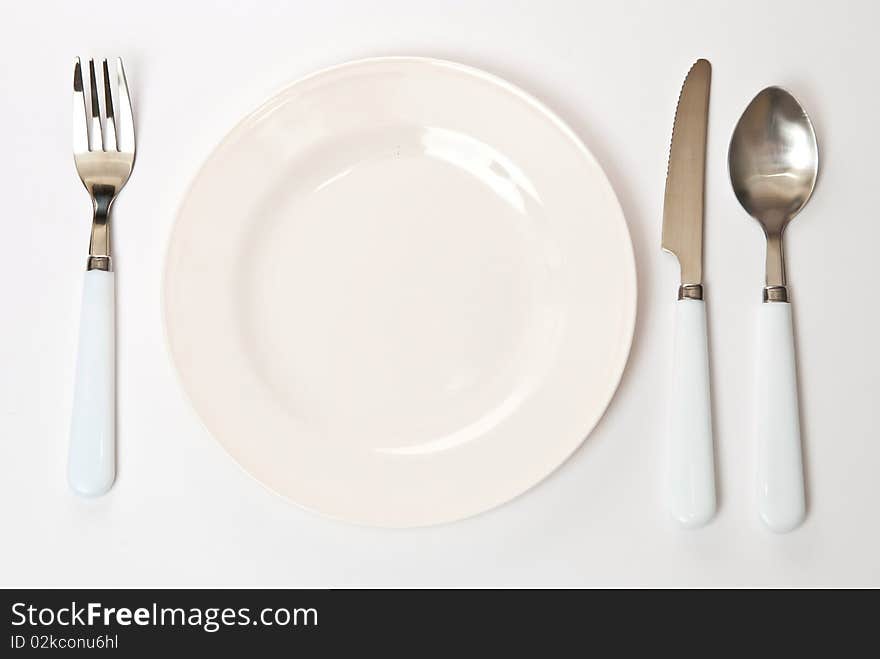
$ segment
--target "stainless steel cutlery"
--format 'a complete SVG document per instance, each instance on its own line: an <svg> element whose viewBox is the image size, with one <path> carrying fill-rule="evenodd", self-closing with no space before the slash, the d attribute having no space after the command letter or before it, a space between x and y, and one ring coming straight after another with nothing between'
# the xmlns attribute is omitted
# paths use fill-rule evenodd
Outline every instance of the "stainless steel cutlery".
<svg viewBox="0 0 880 659"><path fill-rule="evenodd" d="M736 197L747 212L760 223L766 238L766 283L758 319L756 382L756 431L758 446L758 503L760 515L770 529L781 533L795 528L805 517L805 503L796 370L791 308L786 281L783 253L783 234L789 223L807 203L814 189L818 171L818 147L813 127L805 111L792 95L779 87L769 87L760 92L747 107L734 130L729 149L729 175Z"/></svg>
<svg viewBox="0 0 880 659"><path fill-rule="evenodd" d="M680 264L681 278L675 310L674 356L666 456L666 481L667 505L674 518L689 528L705 524L714 515L716 504L706 316L702 278L704 191L705 165L711 71L710 62L701 58L690 69L682 87L675 115L669 158L664 202L661 247L676 256Z"/></svg>
<svg viewBox="0 0 880 659"><path fill-rule="evenodd" d="M116 82L112 83L107 60L103 60L99 86L94 60L89 60L89 88L85 87L81 62L77 57L74 65L73 88L73 150L76 169L92 201L93 213L82 300L80 332L68 464L68 477L72 489L81 495L92 496L103 494L111 487L115 477L115 283L111 257L110 212L113 202L131 174L135 156L135 137L129 93L121 58L116 61Z"/></svg>
<svg viewBox="0 0 880 659"><path fill-rule="evenodd" d="M783 231L811 197L818 173L818 149L813 127L805 111L793 96L779 87L768 87L751 101L734 129L728 156L729 175L736 197L747 212L760 223L766 238L766 282L758 325L755 420L757 447L758 512L771 531L786 532L798 526L806 515L796 372L791 309L786 282L782 243ZM666 456L666 498L670 513L684 526L693 527L706 523L715 513L714 459L705 310L702 276L703 210L707 124L711 69L708 61L700 59L692 66L682 87L674 121L663 209L661 248L677 256L682 273L676 309L675 343Z"/></svg>

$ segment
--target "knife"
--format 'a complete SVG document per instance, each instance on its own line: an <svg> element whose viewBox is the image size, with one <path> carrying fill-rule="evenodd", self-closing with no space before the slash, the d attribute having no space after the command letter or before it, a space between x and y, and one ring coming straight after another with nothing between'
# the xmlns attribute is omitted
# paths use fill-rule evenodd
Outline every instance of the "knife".
<svg viewBox="0 0 880 659"><path fill-rule="evenodd" d="M693 64L684 81L676 110L669 156L663 211L661 248L677 257L681 272L681 283L675 308L674 354L666 452L666 487L667 505L672 516L686 527L698 527L708 522L714 515L716 504L706 316L702 282L702 245L705 165L711 66L707 60L699 59Z"/></svg>

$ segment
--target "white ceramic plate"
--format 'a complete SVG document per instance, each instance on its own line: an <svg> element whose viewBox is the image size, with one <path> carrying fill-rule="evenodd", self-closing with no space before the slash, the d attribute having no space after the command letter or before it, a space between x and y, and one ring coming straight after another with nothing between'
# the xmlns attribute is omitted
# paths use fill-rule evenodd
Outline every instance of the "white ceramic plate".
<svg viewBox="0 0 880 659"><path fill-rule="evenodd" d="M511 499L542 480L582 443L610 402L627 360L635 321L636 282L631 242L621 209L603 171L573 132L540 102L501 79L459 64L420 58L383 58L354 62L317 73L285 89L240 123L216 149L192 184L171 237L164 282L164 307L168 340L183 386L208 429L242 467L272 490L312 510L352 522L384 526L415 526L446 522L478 513Z"/></svg>

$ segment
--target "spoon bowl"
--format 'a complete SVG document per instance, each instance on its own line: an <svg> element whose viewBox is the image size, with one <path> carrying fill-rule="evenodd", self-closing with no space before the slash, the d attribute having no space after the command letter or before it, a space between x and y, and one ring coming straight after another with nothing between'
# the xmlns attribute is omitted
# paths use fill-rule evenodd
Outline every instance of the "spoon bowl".
<svg viewBox="0 0 880 659"><path fill-rule="evenodd" d="M786 226L808 201L814 189L818 171L818 145L811 121L798 101L787 91L778 87L768 87L760 92L747 106L734 130L730 145L728 162L730 178L735 195L745 210L762 225L768 241L767 260L767 288L786 287L782 249L782 234Z"/></svg>

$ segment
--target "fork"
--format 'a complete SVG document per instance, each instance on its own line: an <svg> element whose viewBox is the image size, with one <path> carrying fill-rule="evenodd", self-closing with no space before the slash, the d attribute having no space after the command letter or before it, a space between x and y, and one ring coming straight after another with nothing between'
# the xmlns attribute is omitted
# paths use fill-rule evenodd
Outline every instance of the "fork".
<svg viewBox="0 0 880 659"><path fill-rule="evenodd" d="M73 149L76 169L91 198L93 209L90 244L84 281L68 463L68 478L71 488L80 495L97 496L109 491L115 478L115 285L110 248L110 209L117 195L129 178L135 158L135 139L130 99L122 59L117 59L117 111L115 111L107 60L102 60L103 86L103 109L99 97L94 60L89 60L90 92L84 89L81 63L78 57L75 61L73 88Z"/></svg>

